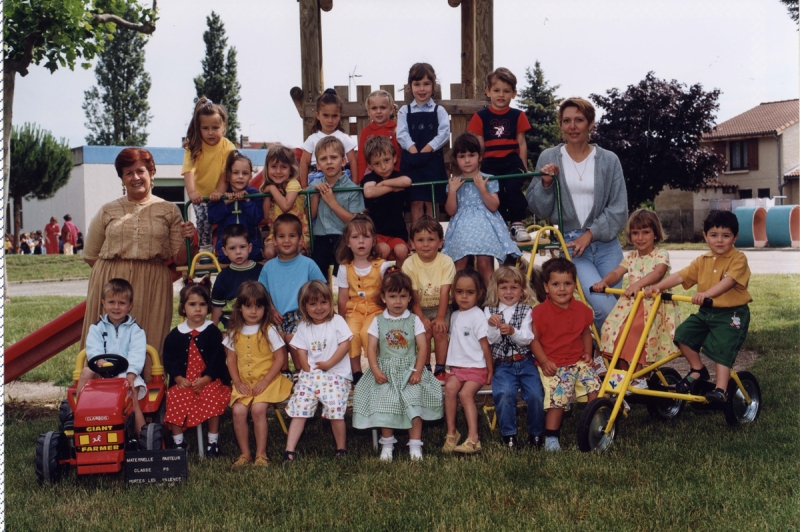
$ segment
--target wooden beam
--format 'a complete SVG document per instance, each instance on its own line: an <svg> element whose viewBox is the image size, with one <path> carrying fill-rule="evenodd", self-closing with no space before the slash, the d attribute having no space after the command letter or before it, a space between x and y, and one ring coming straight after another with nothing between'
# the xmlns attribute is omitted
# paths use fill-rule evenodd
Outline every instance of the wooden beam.
<svg viewBox="0 0 800 532"><path fill-rule="evenodd" d="M475 81L475 66L476 62L475 49L475 21L476 13L475 4L476 0L463 0L461 3L461 85L462 83L465 98L475 98L476 85Z"/></svg>
<svg viewBox="0 0 800 532"><path fill-rule="evenodd" d="M290 96L293 102L296 107L300 117L303 118L303 90L299 87L294 86L290 91Z"/></svg>
<svg viewBox="0 0 800 532"><path fill-rule="evenodd" d="M462 0L448 0L448 3L451 7L456 8L462 3Z"/></svg>
<svg viewBox="0 0 800 532"><path fill-rule="evenodd" d="M299 4L301 51L301 87L304 106L309 105L313 106L317 97L323 91L322 58L320 21L320 13L318 0L298 0ZM314 117L312 112L310 119L307 113L304 123L304 138L307 138L310 133Z"/></svg>
<svg viewBox="0 0 800 532"><path fill-rule="evenodd" d="M452 139L455 140L460 135L465 132L470 119L471 119L471 115L452 115L451 118L450 123ZM453 100L458 99L463 99L463 88L462 84L451 84L450 89L451 93L451 97Z"/></svg>
<svg viewBox="0 0 800 532"><path fill-rule="evenodd" d="M464 99L439 100L436 103L444 108L451 115L464 115L470 117L476 112L486 107L488 103L482 100ZM345 102L343 105L343 117L367 117L368 115L366 110L362 104L355 102ZM304 116L307 118L313 118L315 114L314 103L308 104L307 102L304 106Z"/></svg>
<svg viewBox="0 0 800 532"><path fill-rule="evenodd" d="M333 0L319 0L319 5L321 10L326 12L330 12L333 8Z"/></svg>
<svg viewBox="0 0 800 532"><path fill-rule="evenodd" d="M475 0L476 4L475 48L476 60L475 74L476 86L476 93L481 93L480 89L484 87L487 76L493 69L493 0Z"/></svg>

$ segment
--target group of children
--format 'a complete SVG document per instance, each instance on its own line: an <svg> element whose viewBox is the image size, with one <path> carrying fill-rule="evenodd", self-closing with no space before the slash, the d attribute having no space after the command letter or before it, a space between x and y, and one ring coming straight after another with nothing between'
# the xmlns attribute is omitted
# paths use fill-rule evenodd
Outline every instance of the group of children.
<svg viewBox="0 0 800 532"><path fill-rule="evenodd" d="M503 220L510 220L515 240L530 239L520 224L527 214L519 180L487 180L488 175L522 173L527 167L524 133L530 127L523 113L509 107L516 94L516 78L505 68L489 74L486 92L492 105L476 114L465 133L453 142L454 175L448 179L442 149L450 135L446 112L432 101L436 73L422 62L411 68L408 81L414 100L396 113L391 94L376 90L365 102L372 122L363 130L357 146L340 128L342 102L332 90L325 91L317 101L314 133L303 145L299 165L292 150L279 145L269 148L260 189L251 188L252 162L225 139L225 108L201 97L187 134L184 173L187 194L194 205L201 249L211 246L211 224L218 224L217 252L229 266L220 272L211 290L203 283L190 283L181 291L179 313L185 319L165 340L163 358L170 381L166 417L176 446L186 448L183 431L208 419L208 456L219 456L219 418L230 404L240 455L233 466L268 464L266 408L289 399L286 412L291 419L283 460L292 462L306 422L322 403L322 417L330 420L338 457L346 455L345 413L352 389L352 421L354 428L381 428L381 460L392 461L396 430L409 430L410 459L422 460L422 423L445 417L447 432L442 451L469 454L481 451L475 395L490 384L504 445L517 449L517 394L527 403L528 445L558 451L562 415L575 402L577 386L593 400L601 384L593 366L592 311L573 297L577 282L575 266L566 258L554 258L543 264L541 278L530 282L512 263L520 254ZM675 305L663 302L648 337L639 365L648 365L680 349L692 367L675 389L690 392L694 380L710 378L698 354L701 350L716 362L717 388L706 396L711 401L725 401L729 371L748 328L748 271L745 255L733 248L739 225L732 213L713 212L705 222L704 234L711 251L680 272L670 275L668 254L655 246L664 236L656 213L640 210L632 214L625 230L634 250L595 289L611 286L627 274L629 286L602 328L599 352L610 358L637 291L654 294L679 284L699 287L693 301L714 298L715 308L702 310L682 323ZM127 281L116 279L104 286L105 315L89 332L87 356L118 353L129 359L128 378L133 388L143 390L144 334L129 314L133 293ZM451 219L446 235L431 213L431 187L410 187L414 182L448 181L437 193ZM629 338L639 337L652 307L649 301L638 309ZM466 439L456 430L459 401L466 419ZM253 419L256 446L254 458L249 445L248 411ZM325 274L334 265L339 308ZM317 190L310 198L311 221L306 216L303 188ZM622 365L632 362L632 345L622 348ZM260 191L269 194L262 201L243 197ZM409 232L403 214L407 204L413 221ZM96 376L88 367L77 387ZM269 224L269 236L262 240L259 225ZM466 267L469 255L475 256L476 270ZM145 421L136 407L137 431ZM308 224L314 223L312 246Z"/></svg>
<svg viewBox="0 0 800 532"><path fill-rule="evenodd" d="M522 223L528 211L522 191L522 179L487 180L488 176L518 174L527 170L527 151L524 134L530 127L525 114L509 106L516 95L516 78L508 69L499 68L488 75L486 93L491 105L475 114L466 133L453 140L451 179L446 166L443 149L451 137L447 112L432 100L436 79L435 70L428 63L417 63L409 70L408 85L414 100L397 111L391 94L382 90L371 93L365 103L371 122L362 130L357 144L341 129L342 101L331 88L323 92L316 101L316 118L311 134L302 145L299 164L293 150L277 144L269 148L259 189L251 186L253 163L225 138L227 115L225 108L205 98L199 98L183 144L186 150L182 170L187 194L194 207L201 251L212 251L212 226L217 225L216 251L222 262L230 262L222 251L222 233L229 224L242 224L248 229L252 261L269 260L277 255L272 233L262 240L259 227L273 225L280 214L293 214L302 221L302 254L310 254L323 273L336 264L336 252L346 222L365 209L374 216L381 259L394 259L400 267L411 252L405 214L409 210L412 224L432 212L432 201L437 200L452 218L444 250L462 270L469 254L478 257L477 267L487 283L495 261L513 261L520 254L514 241L531 240ZM318 191L310 197L310 221L301 190ZM411 185L434 181L448 181L448 185L424 186ZM261 192L269 195L262 200L244 197ZM309 224L313 224L313 255L310 236Z"/></svg>
<svg viewBox="0 0 800 532"><path fill-rule="evenodd" d="M236 224L224 232L223 253L230 253L231 266L221 273L211 293L205 283L190 283L181 290L179 312L185 320L166 337L163 358L170 382L165 421L171 425L174 445L185 449L183 430L208 420L208 456L219 456L219 419L229 404L232 409L234 430L241 454L233 465L268 465L266 408L289 399L286 412L291 419L283 460L292 462L306 422L322 403L322 417L330 420L338 457L347 455L345 416L352 387L352 427L381 429L381 460L392 461L396 430L409 430L410 459L422 460L422 422L446 417L447 434L441 451L471 454L481 451L475 395L481 388L490 384L504 446L517 449L517 392L527 404L528 445L558 451L562 415L575 401L580 387L592 401L601 386L593 365L592 310L574 298L577 275L573 263L563 256L544 262L539 282L546 297L536 305L535 288L517 267L502 266L492 273L487 287L480 272L468 268L456 271L451 259L439 251L443 242L441 224L424 216L410 230L415 253L398 272L382 260L372 219L360 214L347 223L337 254L340 260L338 313L334 313L334 295L315 263L301 254L302 224L297 217L286 213L277 218L272 231L278 255L262 267L251 259L247 231ZM698 287L694 303L713 298L715 307L701 310L682 323L673 304L662 302L639 363L646 366L680 349L690 363L691 370L675 387L678 392L691 392L693 381L710 377L699 356L700 350L716 363L716 388L705 396L710 402L726 402L729 373L749 326L749 271L744 254L733 247L739 222L731 212L715 211L705 220L704 233L710 251L679 272L669 275L669 256L655 245L664 238L661 224L653 211L639 210L632 214L625 229L634 249L596 288L602 289L628 273L628 288L602 329L600 350L608 358L614 350L619 327L631 311L630 300L639 289L651 296L679 284ZM88 358L115 352L130 360L126 378L142 398L145 333L128 314L132 305L132 289L127 281L115 278L104 287L104 317L91 327L87 341ZM235 294L226 333L216 327L219 314L210 310L226 303L231 293ZM634 319L631 337L636 340L651 309L645 304ZM468 431L463 442L456 425L460 401ZM253 419L256 449L254 460L249 445L248 411ZM95 374L87 367L81 375L78 390ZM145 422L134 401L137 431ZM631 362L633 352L627 344L620 359ZM434 342L436 366L429 366L431 338ZM367 354L367 369L361 374L361 352ZM298 374L287 373L289 357Z"/></svg>

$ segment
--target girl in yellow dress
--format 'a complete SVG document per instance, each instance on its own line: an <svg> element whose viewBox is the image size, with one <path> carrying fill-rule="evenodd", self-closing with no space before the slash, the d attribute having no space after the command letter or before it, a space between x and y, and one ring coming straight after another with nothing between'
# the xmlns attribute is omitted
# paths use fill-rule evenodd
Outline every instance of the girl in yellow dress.
<svg viewBox="0 0 800 532"><path fill-rule="evenodd" d="M657 214L651 210L639 209L631 215L626 225L627 240L636 248L626 256L618 267L592 286L598 291L615 284L627 273L628 285L624 295L620 298L602 326L600 349L605 358L611 359L619 336L630 313L636 292L659 282L670 273L669 255L666 250L658 248L654 245L664 240L664 232ZM677 304L670 301L662 301L637 365L637 371L678 351L673 341L675 330L681 320ZM653 306L653 299L644 299L638 310L620 357L619 369L628 369L647 318ZM647 388L645 379L632 380L633 387Z"/></svg>
<svg viewBox="0 0 800 532"><path fill-rule="evenodd" d="M268 433L266 415L270 403L278 403L288 398L293 384L279 372L287 357L285 345L280 335L269 319L274 309L271 299L264 286L255 281L245 281L239 287L228 330L223 340L227 356L227 363L233 385L231 396L235 435L242 455L234 462L233 468L252 463L256 466L266 466L268 462L266 451ZM256 446L255 462L251 457L247 419L249 409L253 419Z"/></svg>

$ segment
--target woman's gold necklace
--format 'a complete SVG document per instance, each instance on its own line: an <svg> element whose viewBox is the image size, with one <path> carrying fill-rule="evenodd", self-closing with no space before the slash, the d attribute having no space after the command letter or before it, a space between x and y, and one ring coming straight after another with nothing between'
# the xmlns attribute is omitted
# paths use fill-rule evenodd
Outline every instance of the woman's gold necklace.
<svg viewBox="0 0 800 532"><path fill-rule="evenodd" d="M583 176L588 166L589 159L587 155L586 159L585 157L583 171L580 171L577 166L577 165L571 155L569 157L572 162L573 166L578 174L579 178L579 179L582 183L583 179Z"/></svg>

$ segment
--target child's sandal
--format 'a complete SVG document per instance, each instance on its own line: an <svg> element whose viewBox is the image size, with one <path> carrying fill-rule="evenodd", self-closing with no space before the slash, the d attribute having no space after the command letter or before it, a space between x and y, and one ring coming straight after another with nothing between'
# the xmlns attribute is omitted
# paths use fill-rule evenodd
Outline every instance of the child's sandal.
<svg viewBox="0 0 800 532"><path fill-rule="evenodd" d="M711 378L706 367L702 366L700 369L690 368L690 370L684 378L675 385L676 392L685 393L689 392L693 383L697 380L707 380ZM692 372L700 375L697 378L691 377Z"/></svg>
<svg viewBox="0 0 800 532"><path fill-rule="evenodd" d="M345 449L337 449L335 455L336 458L346 458L347 456L347 450Z"/></svg>
<svg viewBox="0 0 800 532"><path fill-rule="evenodd" d="M296 452L288 450L284 452L283 457L283 462L286 463L291 463L295 461L297 454Z"/></svg>
<svg viewBox="0 0 800 532"><path fill-rule="evenodd" d="M725 403L727 400L727 395L725 391L719 388L715 388L714 390L710 391L705 394L705 398L711 403Z"/></svg>

